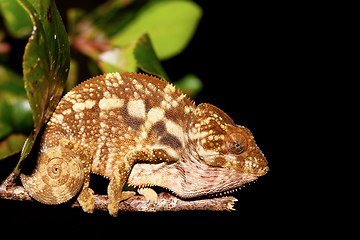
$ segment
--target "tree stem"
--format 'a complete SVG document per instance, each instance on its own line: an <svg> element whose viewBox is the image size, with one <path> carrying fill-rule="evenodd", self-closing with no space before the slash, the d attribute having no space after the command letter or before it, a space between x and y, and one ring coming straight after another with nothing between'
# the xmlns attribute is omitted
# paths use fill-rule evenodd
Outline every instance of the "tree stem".
<svg viewBox="0 0 360 240"><path fill-rule="evenodd" d="M169 211L196 210L222 211L226 210L229 211L234 210L233 206L237 199L231 196L227 196L215 198L189 201L183 200L171 195L170 193L162 193L158 194L158 201L155 205L148 202L144 196L134 196L124 201L120 202L119 207L119 211L141 211L146 212ZM12 172L0 186L0 198L12 200L27 201L33 201L24 188L20 186L15 186L15 181L17 177L17 173ZM95 210L100 210L107 211L108 199L106 195L94 195L95 206ZM72 206L72 208L81 208L77 200Z"/></svg>

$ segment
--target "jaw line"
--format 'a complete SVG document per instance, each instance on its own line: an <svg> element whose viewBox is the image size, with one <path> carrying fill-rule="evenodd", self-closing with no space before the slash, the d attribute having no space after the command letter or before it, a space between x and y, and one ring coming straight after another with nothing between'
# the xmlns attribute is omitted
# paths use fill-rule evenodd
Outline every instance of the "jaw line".
<svg viewBox="0 0 360 240"><path fill-rule="evenodd" d="M240 173L235 171L217 167L210 167L204 164L200 164L205 168L197 168L196 171L189 171L186 175L186 180L183 185L183 192L182 197L188 198L197 197L205 195L221 195L240 188L246 184L253 181L257 179L257 175L245 173Z"/></svg>
<svg viewBox="0 0 360 240"><path fill-rule="evenodd" d="M254 174L237 172L236 171L218 167L211 167L193 158L189 158L184 161L168 164L164 162L156 164L142 163L136 164L131 172L128 181L129 186L142 187L158 186L167 189L181 198L191 198L203 196L214 196L227 194L236 190L248 183L256 180L258 176Z"/></svg>

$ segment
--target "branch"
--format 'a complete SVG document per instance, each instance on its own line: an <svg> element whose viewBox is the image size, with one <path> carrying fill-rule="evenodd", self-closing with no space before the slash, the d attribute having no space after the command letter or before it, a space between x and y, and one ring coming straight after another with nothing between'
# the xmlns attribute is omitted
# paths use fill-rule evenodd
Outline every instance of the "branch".
<svg viewBox="0 0 360 240"><path fill-rule="evenodd" d="M182 200L168 193L160 193L158 196L158 202L154 205L147 202L144 196L134 196L124 201L120 202L119 207L119 211L141 211L146 212L169 211L194 210L225 211L224 210L230 211L235 209L233 207L237 199L230 196L208 199L190 201ZM20 186L15 186L14 182L18 176L14 173L11 173L7 179L0 185L0 198L12 200L27 201L33 201L24 188ZM108 199L106 195L94 195L95 206L95 210L100 210L107 211ZM72 208L81 208L77 200L72 206Z"/></svg>

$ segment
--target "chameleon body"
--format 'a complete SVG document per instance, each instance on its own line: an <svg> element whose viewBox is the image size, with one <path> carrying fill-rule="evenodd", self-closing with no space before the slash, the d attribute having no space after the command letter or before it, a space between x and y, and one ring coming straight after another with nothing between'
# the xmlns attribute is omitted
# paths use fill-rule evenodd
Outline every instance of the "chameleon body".
<svg viewBox="0 0 360 240"><path fill-rule="evenodd" d="M159 186L168 189L181 198L188 198L231 191L266 174L269 169L265 157L257 146L251 133L247 128L235 124L231 118L218 108L209 104L197 105L177 88L161 79L137 73L109 73L92 78L80 84L62 98L47 125L41 140L40 153L32 175L21 175L21 181L27 191L34 199L47 204L57 204L65 202L74 197L79 191L78 200L85 212L94 212L93 190L89 189L90 173L100 174L110 179L108 187L108 210L111 215L116 216L119 202L133 195L133 193L121 191L125 183L137 187L139 193L155 204L157 195L150 187Z"/></svg>

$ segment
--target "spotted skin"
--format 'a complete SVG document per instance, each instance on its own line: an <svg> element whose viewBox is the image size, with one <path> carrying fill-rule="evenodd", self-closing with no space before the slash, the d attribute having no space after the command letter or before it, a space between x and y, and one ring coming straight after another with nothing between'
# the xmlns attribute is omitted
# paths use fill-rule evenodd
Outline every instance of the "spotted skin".
<svg viewBox="0 0 360 240"><path fill-rule="evenodd" d="M47 204L57 204L67 201L80 191L79 184L83 187L77 199L85 212L92 212L94 208L93 191L89 188L90 172L104 176L110 179L108 190L109 203L108 208L111 215L116 216L119 202L132 194L122 192L123 185L127 183L140 189L141 193L156 205L156 193L149 187L156 186L167 188L180 197L186 198L234 190L268 172L267 162L261 151L257 146L250 131L244 127L237 125L221 110L209 104L202 104L198 106L179 90L165 81L151 76L133 73L110 73L89 79L76 87L62 98L46 127L41 143L41 148L37 164L33 173L29 176L22 174L21 179L25 188L33 198ZM80 174L71 169L81 169ZM47 176L52 176L50 184ZM75 184L80 177L80 183ZM56 185L52 183L58 181Z"/></svg>

